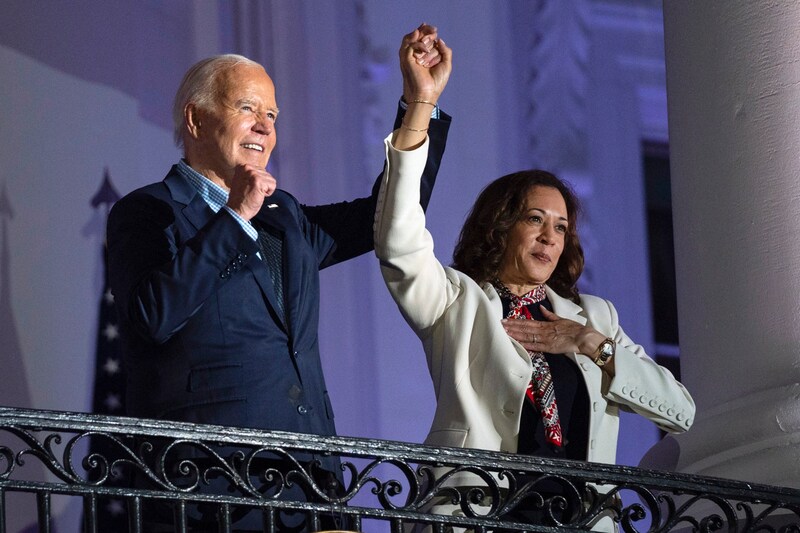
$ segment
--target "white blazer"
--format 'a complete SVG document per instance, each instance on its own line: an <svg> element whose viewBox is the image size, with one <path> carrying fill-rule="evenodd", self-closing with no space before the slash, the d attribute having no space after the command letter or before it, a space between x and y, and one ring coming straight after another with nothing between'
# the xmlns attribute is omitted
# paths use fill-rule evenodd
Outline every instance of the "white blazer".
<svg viewBox="0 0 800 533"><path fill-rule="evenodd" d="M415 150L402 152L393 149L389 137L385 141L387 162L378 199L374 229L375 249L386 284L407 322L422 341L437 400L435 415L425 444L432 445L516 452L525 389L531 377L532 366L528 352L507 334L501 324L503 304L492 285L480 286L465 274L441 264L434 255L432 237L425 227L425 216L419 204L420 177L426 160L428 143ZM576 363L585 380L590 402L589 440L586 461L615 463L620 409L633 411L649 419L668 432L683 432L691 426L695 413L695 405L690 395L668 370L656 364L620 327L616 310L610 302L594 296L582 295L579 306L547 289L547 296L557 315L592 327L616 341L615 376L611 378L586 355L578 353L564 354Z"/></svg>

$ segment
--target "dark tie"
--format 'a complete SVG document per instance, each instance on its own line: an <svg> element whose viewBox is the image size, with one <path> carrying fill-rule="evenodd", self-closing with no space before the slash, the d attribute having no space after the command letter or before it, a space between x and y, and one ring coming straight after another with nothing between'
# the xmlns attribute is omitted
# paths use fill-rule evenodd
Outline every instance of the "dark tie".
<svg viewBox="0 0 800 533"><path fill-rule="evenodd" d="M280 239L267 232L262 230L258 230L258 240L263 261L264 261L268 268L269 274L274 286L276 299L282 318L285 319L284 300L282 281L282 243Z"/></svg>

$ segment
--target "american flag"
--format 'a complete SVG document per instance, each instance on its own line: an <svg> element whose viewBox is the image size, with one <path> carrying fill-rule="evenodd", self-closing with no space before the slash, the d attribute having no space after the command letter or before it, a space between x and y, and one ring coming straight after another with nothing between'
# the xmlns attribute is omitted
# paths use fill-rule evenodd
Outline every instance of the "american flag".
<svg viewBox="0 0 800 533"><path fill-rule="evenodd" d="M97 414L125 415L125 376L119 343L119 327L112 294L108 283L105 239L103 239L102 254L102 264L103 286L99 304L95 360L95 374L93 404L93 412ZM127 531L127 510L124 500L115 498L98 499L97 530L101 532ZM100 188L91 201L92 208L105 208L103 215L103 228L109 211L114 202L120 198L111 181L107 168ZM96 453L110 460L120 456L119 446L112 446L110 441L101 437L92 437L90 444L90 453ZM124 486L128 484L128 473L123 471L112 471L105 486Z"/></svg>

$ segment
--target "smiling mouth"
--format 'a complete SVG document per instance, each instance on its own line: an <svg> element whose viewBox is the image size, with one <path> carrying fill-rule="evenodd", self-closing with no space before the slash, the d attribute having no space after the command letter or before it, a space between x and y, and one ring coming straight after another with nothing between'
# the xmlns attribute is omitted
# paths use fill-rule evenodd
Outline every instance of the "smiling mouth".
<svg viewBox="0 0 800 533"><path fill-rule="evenodd" d="M264 148L260 145L251 143L246 143L241 145L243 148L260 152L264 152Z"/></svg>

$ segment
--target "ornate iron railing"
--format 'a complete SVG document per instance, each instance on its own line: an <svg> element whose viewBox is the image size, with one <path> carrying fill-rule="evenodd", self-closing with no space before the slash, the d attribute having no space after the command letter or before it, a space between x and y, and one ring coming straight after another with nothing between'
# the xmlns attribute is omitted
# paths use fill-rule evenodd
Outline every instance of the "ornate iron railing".
<svg viewBox="0 0 800 533"><path fill-rule="evenodd" d="M624 531L656 533L669 531L800 532L800 491L719 479L565 460L547 460L508 454L425 446L391 441L319 436L74 413L0 408L0 533L6 533L6 518L15 511L6 506L6 496L18 492L35 494L39 532L51 532L51 497L63 495L82 500L84 532L106 532L98 525L97 508L102 502L113 499L126 502L128 532L150 531L152 523L161 521L174 531L233 531L238 517L249 510L263 531L289 531L286 516L303 519L302 528L314 531L334 526L357 531L402 531L409 525L429 526L432 532L445 532L452 526L480 532L506 530L561 532L596 527L600 518ZM335 491L322 480L320 465L331 464L335 457L341 462L340 483ZM213 516L213 528L193 525L196 513L205 506ZM46 480L31 479L26 475L34 465L47 471ZM104 452L90 451L89 441L105 444Z"/></svg>

